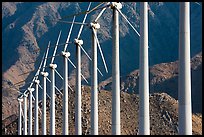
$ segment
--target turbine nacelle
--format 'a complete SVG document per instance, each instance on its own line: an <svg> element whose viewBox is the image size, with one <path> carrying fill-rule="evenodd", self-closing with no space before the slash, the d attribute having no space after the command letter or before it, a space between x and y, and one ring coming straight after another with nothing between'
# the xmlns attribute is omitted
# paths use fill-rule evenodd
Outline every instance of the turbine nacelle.
<svg viewBox="0 0 204 137"><path fill-rule="evenodd" d="M29 86L28 91L32 92L36 89L33 88L30 88Z"/></svg>
<svg viewBox="0 0 204 137"><path fill-rule="evenodd" d="M33 81L37 84L39 84L41 82L38 80Z"/></svg>
<svg viewBox="0 0 204 137"><path fill-rule="evenodd" d="M18 99L19 102L23 102L23 98L21 97L19 98Z"/></svg>
<svg viewBox="0 0 204 137"><path fill-rule="evenodd" d="M49 67L53 69L56 69L57 68L57 64L50 64Z"/></svg>
<svg viewBox="0 0 204 137"><path fill-rule="evenodd" d="M98 29L100 28L100 24L98 23L90 23L91 28Z"/></svg>
<svg viewBox="0 0 204 137"><path fill-rule="evenodd" d="M65 52L63 50L61 53L63 57L64 55L67 59L70 55L70 52Z"/></svg>
<svg viewBox="0 0 204 137"><path fill-rule="evenodd" d="M83 45L83 40L75 39L74 38L74 43L78 45Z"/></svg>
<svg viewBox="0 0 204 137"><path fill-rule="evenodd" d="M41 72L41 74L42 76L47 77L49 75L48 72Z"/></svg>
<svg viewBox="0 0 204 137"><path fill-rule="evenodd" d="M112 2L111 4L111 8L115 8L115 7L120 10L121 8L122 10L122 4L119 2Z"/></svg>
<svg viewBox="0 0 204 137"><path fill-rule="evenodd" d="M28 96L25 91L23 94L23 96L27 98Z"/></svg>

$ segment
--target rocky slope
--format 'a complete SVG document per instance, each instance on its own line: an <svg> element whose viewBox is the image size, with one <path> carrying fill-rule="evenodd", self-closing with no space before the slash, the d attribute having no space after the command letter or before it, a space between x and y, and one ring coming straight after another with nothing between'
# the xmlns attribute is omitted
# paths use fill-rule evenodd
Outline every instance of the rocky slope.
<svg viewBox="0 0 204 137"><path fill-rule="evenodd" d="M178 135L178 101L173 98L165 93L155 93L150 95L150 135ZM120 113L121 119L121 135L138 135L138 122L139 98L137 94L129 94L121 91L121 98L120 96L121 105L121 109ZM111 92L102 90L98 93L99 112L98 110L99 116L99 135L111 135L111 114L112 106L111 101L112 99ZM90 102L91 104L90 97L91 97L90 93L90 87L83 86L82 91L82 134L86 135L90 133ZM55 110L56 114L56 135L62 135L62 97L60 93L56 97L56 106ZM75 134L74 122L75 118L74 114L75 114L74 108L75 106L75 97L74 92L69 91L69 134ZM202 115L197 114L193 114L192 118L193 122L193 135L202 135ZM3 128L3 134L7 134L13 135L17 134L17 119L7 126ZM50 121L49 116L50 118L49 98L47 101L47 133L50 133L49 129ZM40 135L41 133L41 114L39 114L40 119ZM4 120L2 124L3 125L7 122Z"/></svg>
<svg viewBox="0 0 204 137"><path fill-rule="evenodd" d="M150 93L153 93L164 92L170 95L176 99L178 99L178 61L174 62L157 64L149 68L149 73L150 89ZM191 72L192 78L191 76L192 84L191 90L192 96L192 103L193 107L192 108L194 112L202 113L202 52L194 56L191 60ZM138 94L139 92L139 70L135 70L128 75L120 78L121 81L120 88L123 92L134 93ZM109 90L113 89L112 88L112 78L109 78L99 84L99 88Z"/></svg>

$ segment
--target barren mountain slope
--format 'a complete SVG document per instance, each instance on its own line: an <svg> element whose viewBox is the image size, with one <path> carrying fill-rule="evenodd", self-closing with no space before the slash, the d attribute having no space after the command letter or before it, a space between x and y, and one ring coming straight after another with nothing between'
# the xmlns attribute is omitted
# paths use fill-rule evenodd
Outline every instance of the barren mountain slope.
<svg viewBox="0 0 204 137"><path fill-rule="evenodd" d="M178 135L178 101L174 99L166 93L155 93L150 95L150 131L151 135ZM139 98L137 94L129 94L121 91L121 98L120 96L121 105L121 109L120 113L121 119L121 135L134 135L138 134L138 112L139 108L138 104L139 102ZM111 96L111 92L103 90L98 92L98 97L99 111L98 109L99 117L99 135L111 135L111 116L112 106L111 102L112 98ZM90 102L91 104L90 95L91 97L90 87L83 86L82 91L82 134L90 134ZM62 96L58 93L56 100L56 106L55 110L56 114L56 135L62 135ZM75 113L74 109L75 105L75 97L74 92L69 91L69 134L75 134L74 121L75 117L74 115ZM193 134L200 135L202 134L202 115L193 114L192 119L193 117ZM3 129L3 134L17 134L17 128L16 126L17 122L17 118L14 122ZM50 114L49 116L50 110L49 105L50 100L48 98L47 103L47 132L49 135ZM40 118L39 123L40 121L40 135L41 133L41 114L39 114ZM4 120L3 123L4 126Z"/></svg>
<svg viewBox="0 0 204 137"><path fill-rule="evenodd" d="M149 69L150 93L153 93L164 92L170 95L177 100L178 96L178 61L175 62L165 63L158 64L151 67ZM191 86L192 92L191 90L192 96L192 105L193 112L200 113L202 113L202 52L201 52L195 56L191 59L191 75L192 84L191 82L192 88ZM134 93L138 94L139 92L139 70L135 70L128 75L120 78L121 81L120 88L123 92ZM112 88L112 78L110 78L98 84L101 89L109 90L109 92Z"/></svg>

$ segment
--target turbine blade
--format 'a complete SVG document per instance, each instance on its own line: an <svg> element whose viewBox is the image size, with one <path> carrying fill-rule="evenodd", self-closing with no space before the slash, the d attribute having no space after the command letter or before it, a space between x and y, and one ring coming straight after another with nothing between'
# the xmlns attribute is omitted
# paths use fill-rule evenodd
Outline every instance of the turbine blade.
<svg viewBox="0 0 204 137"><path fill-rule="evenodd" d="M20 109L22 110L20 110L22 114L22 115L24 119L24 114L22 108Z"/></svg>
<svg viewBox="0 0 204 137"><path fill-rule="evenodd" d="M63 95L57 87L56 85L55 87L60 94ZM51 81L47 76L46 79L49 80L47 81L51 83Z"/></svg>
<svg viewBox="0 0 204 137"><path fill-rule="evenodd" d="M57 69L55 69L56 72L59 77L63 80L63 78L59 72L58 73Z"/></svg>
<svg viewBox="0 0 204 137"><path fill-rule="evenodd" d="M40 109L40 107L38 107L40 114L41 117L42 113Z"/></svg>
<svg viewBox="0 0 204 137"><path fill-rule="evenodd" d="M84 25L82 24L79 31L77 38L78 40L80 36ZM85 15L82 23L84 23L88 14L87 12ZM90 1L87 11L90 9L91 3Z"/></svg>
<svg viewBox="0 0 204 137"><path fill-rule="evenodd" d="M70 17L78 16L83 14L88 14L96 10L101 9L101 8L98 8L99 6L102 5L104 2L101 2L100 4L93 8L94 8L88 11L84 11L70 15L62 17L61 19L70 18ZM98 8L98 9L97 8Z"/></svg>
<svg viewBox="0 0 204 137"><path fill-rule="evenodd" d="M105 10L106 10L108 5L109 5L110 2L108 2L106 6L106 8L105 6L99 14L94 21L94 22L98 22L97 21L101 16Z"/></svg>
<svg viewBox="0 0 204 137"><path fill-rule="evenodd" d="M122 10L120 10L115 7L115 8L122 16L127 22L136 33L140 38L140 34L138 32L133 26L123 13L120 11Z"/></svg>
<svg viewBox="0 0 204 137"><path fill-rule="evenodd" d="M42 72L44 72L47 59L49 49L50 45L50 41L49 40L48 47L46 53L44 62Z"/></svg>
<svg viewBox="0 0 204 137"><path fill-rule="evenodd" d="M59 77L63 80L64 79L60 73L55 69L55 70ZM68 85L68 86L73 92L73 89Z"/></svg>
<svg viewBox="0 0 204 137"><path fill-rule="evenodd" d="M71 21L73 22L67 21L59 20L57 21L63 23L67 24L71 24L84 25L88 25L88 23L75 22ZM74 17L75 17L75 16L74 15Z"/></svg>
<svg viewBox="0 0 204 137"><path fill-rule="evenodd" d="M67 58L70 63L71 63L74 68L76 68L76 67L72 61L68 58Z"/></svg>
<svg viewBox="0 0 204 137"><path fill-rule="evenodd" d="M37 80L40 72L40 68L41 70L43 60L45 56L45 52L43 55L43 57L40 64L38 69L32 81L33 83L36 77Z"/></svg>
<svg viewBox="0 0 204 137"><path fill-rule="evenodd" d="M91 57L90 57L83 47L80 45L79 44L80 47L89 59L90 60L92 61Z"/></svg>
<svg viewBox="0 0 204 137"><path fill-rule="evenodd" d="M47 77L46 78L48 81L49 82L51 83L50 79Z"/></svg>
<svg viewBox="0 0 204 137"><path fill-rule="evenodd" d="M72 65L76 70L76 67L72 61L68 58L67 57L68 60ZM103 75L99 69L97 67L97 69L101 76L103 76Z"/></svg>
<svg viewBox="0 0 204 137"><path fill-rule="evenodd" d="M88 84L88 82L85 77L81 74L82 78L84 79L87 84Z"/></svg>
<svg viewBox="0 0 204 137"><path fill-rule="evenodd" d="M33 97L33 93L32 96L33 100L35 100L34 95Z"/></svg>
<svg viewBox="0 0 204 137"><path fill-rule="evenodd" d="M98 71L101 76L103 76L102 72L97 68Z"/></svg>
<svg viewBox="0 0 204 137"><path fill-rule="evenodd" d="M69 42L70 36L72 31L74 20L75 22L75 16L74 16L71 27L69 31L69 32L66 42L67 43ZM65 52L67 48L68 44L67 44L65 44L64 51Z"/></svg>
<svg viewBox="0 0 204 137"><path fill-rule="evenodd" d="M68 86L73 93L73 88L72 90L71 86L68 85Z"/></svg>
<svg viewBox="0 0 204 137"><path fill-rule="evenodd" d="M56 87L58 86L55 86L55 87L60 94L63 95L61 91Z"/></svg>
<svg viewBox="0 0 204 137"><path fill-rule="evenodd" d="M194 3L199 4L197 5L201 6L200 3L196 2Z"/></svg>
<svg viewBox="0 0 204 137"><path fill-rule="evenodd" d="M55 59L54 55L55 56L57 49L60 37L61 37L61 30L60 30L57 41L53 54L51 61L50 65L51 64L54 62L54 57Z"/></svg>
<svg viewBox="0 0 204 137"><path fill-rule="evenodd" d="M74 42L65 42L67 43L62 43L57 46L61 46L66 44L70 44Z"/></svg>
<svg viewBox="0 0 204 137"><path fill-rule="evenodd" d="M44 88L39 84L39 86L42 90Z"/></svg>
<svg viewBox="0 0 204 137"><path fill-rule="evenodd" d="M46 93L47 97L50 98L51 98L47 93L46 91Z"/></svg>
<svg viewBox="0 0 204 137"><path fill-rule="evenodd" d="M22 93L21 92L17 90L17 92L20 94L24 94Z"/></svg>
<svg viewBox="0 0 204 137"><path fill-rule="evenodd" d="M34 77L29 87L31 88L35 79L35 77Z"/></svg>
<svg viewBox="0 0 204 137"><path fill-rule="evenodd" d="M108 73L107 65L106 64L103 54L99 41L95 31L93 27L92 29L94 34L95 39L96 38L97 44L99 48L99 49L103 62L106 72Z"/></svg>

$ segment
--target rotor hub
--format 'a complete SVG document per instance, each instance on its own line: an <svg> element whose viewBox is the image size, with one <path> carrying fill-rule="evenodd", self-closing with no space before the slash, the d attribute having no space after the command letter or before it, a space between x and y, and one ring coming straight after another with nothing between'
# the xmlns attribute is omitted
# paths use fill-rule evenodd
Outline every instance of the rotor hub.
<svg viewBox="0 0 204 137"><path fill-rule="evenodd" d="M23 95L24 97L28 97L28 96L24 91Z"/></svg>
<svg viewBox="0 0 204 137"><path fill-rule="evenodd" d="M70 52L65 52L63 50L61 53L63 57L64 55L67 59L70 55Z"/></svg>
<svg viewBox="0 0 204 137"><path fill-rule="evenodd" d="M74 38L74 43L78 45L83 45L83 40L75 39Z"/></svg>
<svg viewBox="0 0 204 137"><path fill-rule="evenodd" d="M42 76L47 77L49 75L48 72L41 72L41 74Z"/></svg>
<svg viewBox="0 0 204 137"><path fill-rule="evenodd" d="M41 82L39 80L35 80L35 83L38 84Z"/></svg>
<svg viewBox="0 0 204 137"><path fill-rule="evenodd" d="M95 29L99 29L100 28L100 24L98 23L90 23L90 26Z"/></svg>
<svg viewBox="0 0 204 137"><path fill-rule="evenodd" d="M116 8L120 10L121 8L122 10L122 4L119 2L113 2L112 1L111 6L112 9L116 7Z"/></svg>
<svg viewBox="0 0 204 137"><path fill-rule="evenodd" d="M56 69L57 68L57 64L50 64L49 67L53 69Z"/></svg>
<svg viewBox="0 0 204 137"><path fill-rule="evenodd" d="M20 102L23 102L23 99L22 98L18 98L19 103Z"/></svg>
<svg viewBox="0 0 204 137"><path fill-rule="evenodd" d="M30 88L29 86L28 91L33 92L34 90L34 88Z"/></svg>

